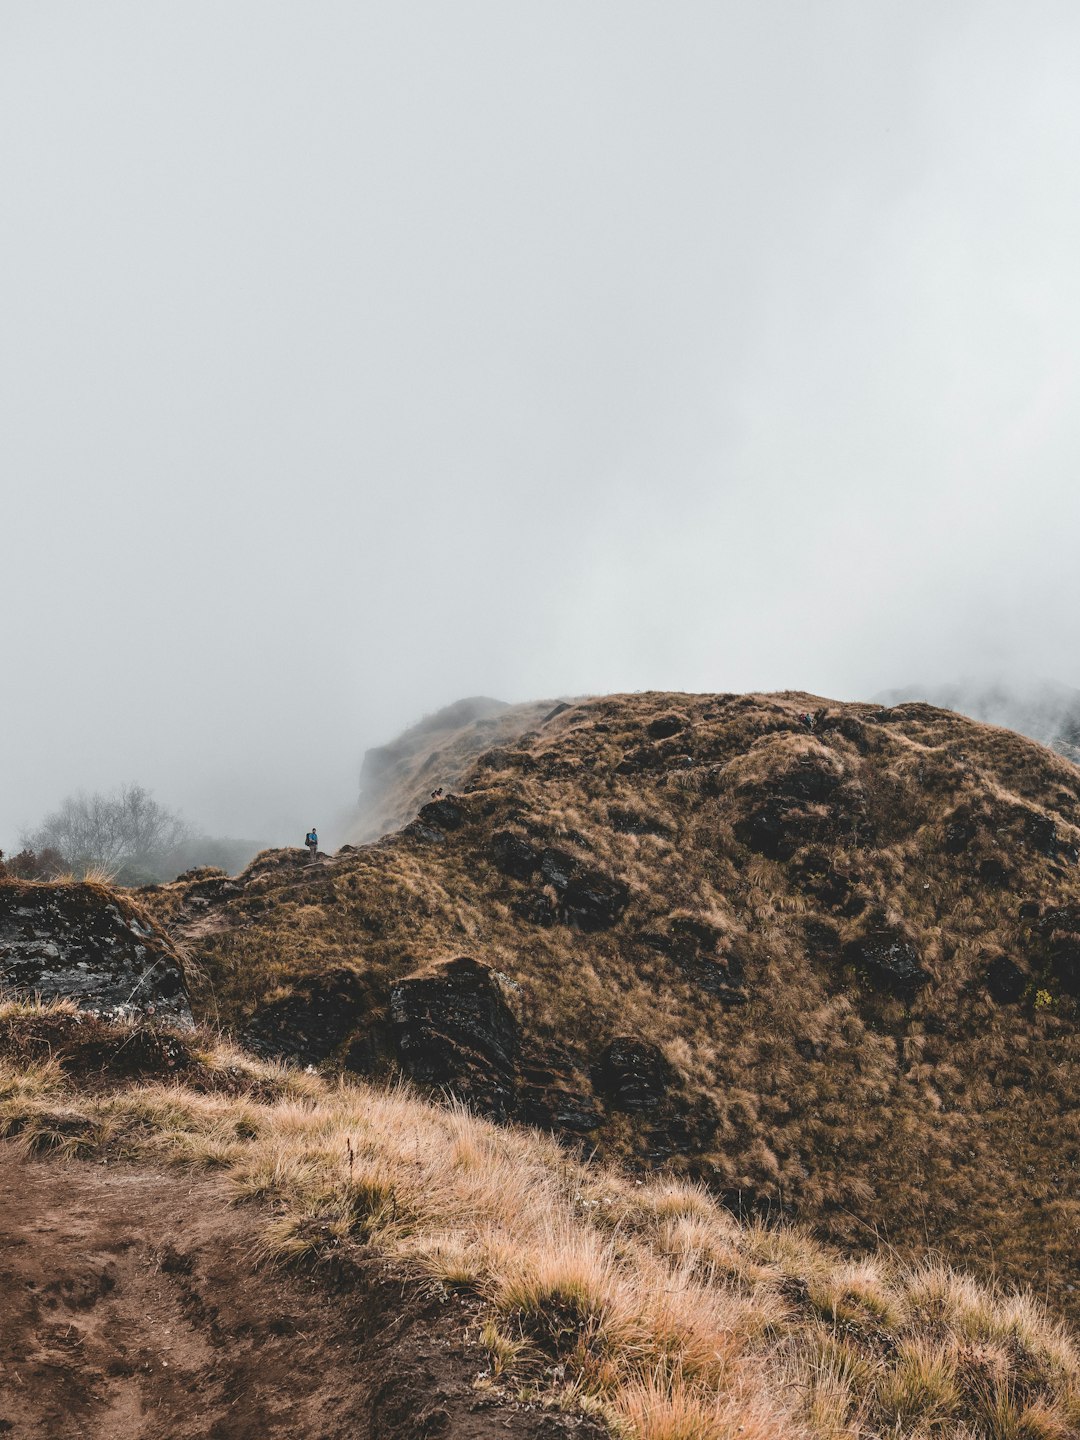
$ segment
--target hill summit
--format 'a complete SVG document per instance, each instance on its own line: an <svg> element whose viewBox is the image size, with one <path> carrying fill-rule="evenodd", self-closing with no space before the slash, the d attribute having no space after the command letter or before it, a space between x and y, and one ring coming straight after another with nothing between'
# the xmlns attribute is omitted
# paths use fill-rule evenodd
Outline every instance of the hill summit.
<svg viewBox="0 0 1080 1440"><path fill-rule="evenodd" d="M312 865L300 851L265 852L236 880L210 872L144 893L144 901L191 956L193 1003L262 1051L377 1077L399 1072L436 1089L448 1088L497 1118L523 1120L613 1158L689 1173L738 1210L802 1217L848 1246L884 1237L904 1248L934 1246L1075 1303L1080 1145L1077 1027L1080 963L1080 770L1037 743L926 705L843 705L806 694L694 695L650 693L497 711L411 741L384 800L411 814L398 832ZM421 804L422 789L439 776L447 793Z"/></svg>

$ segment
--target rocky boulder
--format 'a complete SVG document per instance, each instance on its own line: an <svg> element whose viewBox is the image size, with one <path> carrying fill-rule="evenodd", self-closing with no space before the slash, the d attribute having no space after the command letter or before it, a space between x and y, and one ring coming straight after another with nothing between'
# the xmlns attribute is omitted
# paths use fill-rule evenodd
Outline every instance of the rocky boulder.
<svg viewBox="0 0 1080 1440"><path fill-rule="evenodd" d="M184 1025L193 1023L180 957L164 933L126 899L96 884L31 884L0 882L0 989L21 997L71 1000L81 1009L109 1017L150 1017Z"/></svg>
<svg viewBox="0 0 1080 1440"><path fill-rule="evenodd" d="M749 849L772 860L788 861L804 846L850 841L864 833L867 823L865 795L838 756L806 735L777 735L730 765L728 783L734 786L736 804L734 824L735 837Z"/></svg>
<svg viewBox="0 0 1080 1440"><path fill-rule="evenodd" d="M852 966L875 987L910 1003L920 989L929 984L931 977L921 963L919 953L908 937L899 931L889 928L868 931L845 946L843 952L844 961Z"/></svg>
<svg viewBox="0 0 1080 1440"><path fill-rule="evenodd" d="M706 993L733 1005L743 1003L746 998L744 986L745 970L742 959L717 928L707 921L688 916L673 918L666 930L643 934L641 938L648 947L671 958L690 981Z"/></svg>
<svg viewBox="0 0 1080 1440"><path fill-rule="evenodd" d="M566 1047L553 1042L538 1044L534 1042L520 1058L519 1116L526 1123L562 1135L580 1135L592 1131L602 1123L603 1116L598 1106L582 1059Z"/></svg>
<svg viewBox="0 0 1080 1440"><path fill-rule="evenodd" d="M657 717L650 722L647 728L648 735L654 740L671 738L685 729L688 723L688 717L678 712L667 712Z"/></svg>
<svg viewBox="0 0 1080 1440"><path fill-rule="evenodd" d="M582 864L573 857L558 849L547 849L540 856L540 874L554 889L558 898L556 915L559 920L581 930L593 931L609 927L619 919L629 901L629 889L625 884L598 870Z"/></svg>
<svg viewBox="0 0 1080 1440"><path fill-rule="evenodd" d="M539 867L540 859L539 852L522 837L510 831L499 831L493 835L491 843L491 852L494 863L501 873L522 880L529 879Z"/></svg>
<svg viewBox="0 0 1080 1440"><path fill-rule="evenodd" d="M595 1088L608 1099L613 1108L630 1112L653 1110L665 1100L671 1076L670 1066L658 1046L634 1037L616 1037L601 1052L593 1074Z"/></svg>
<svg viewBox="0 0 1080 1440"><path fill-rule="evenodd" d="M511 1117L515 1108L520 1036L518 1022L507 1001L508 983L489 967L466 956L433 965L395 984L390 991L390 1020L398 1062L407 1075L424 1085L444 1086L481 1112L503 1120Z"/></svg>
<svg viewBox="0 0 1080 1440"><path fill-rule="evenodd" d="M293 1059L303 1064L317 1064L326 1059L345 1041L361 1019L367 1006L363 983L355 971L340 967L325 974L308 984L299 986L292 994L264 1006L246 1028L243 1037L246 1045L258 1054L272 1057Z"/></svg>
<svg viewBox="0 0 1080 1440"><path fill-rule="evenodd" d="M534 923L547 924L559 922L584 931L595 931L615 925L629 902L629 888L626 884L583 862L570 853L554 847L539 849L524 838L510 831L499 831L491 839L491 857L496 867L504 874L519 880L538 878L542 885L550 885L556 896L554 904L544 894L534 895L517 905L517 912Z"/></svg>
<svg viewBox="0 0 1080 1440"><path fill-rule="evenodd" d="M987 967L983 977L987 991L998 1004L1010 1004L1021 1000L1027 985L1029 977L1015 962L1006 955L1002 954L995 957Z"/></svg>

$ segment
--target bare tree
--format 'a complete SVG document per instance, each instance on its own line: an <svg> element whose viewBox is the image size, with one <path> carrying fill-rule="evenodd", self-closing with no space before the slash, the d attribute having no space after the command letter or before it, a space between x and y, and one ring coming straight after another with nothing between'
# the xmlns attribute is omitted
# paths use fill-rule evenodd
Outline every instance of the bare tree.
<svg viewBox="0 0 1080 1440"><path fill-rule="evenodd" d="M23 833L22 844L35 851L58 850L76 875L84 875L91 869L103 869L130 883L157 877L170 854L191 837L182 819L156 802L148 790L133 783L110 795L80 793L69 797L33 831Z"/></svg>

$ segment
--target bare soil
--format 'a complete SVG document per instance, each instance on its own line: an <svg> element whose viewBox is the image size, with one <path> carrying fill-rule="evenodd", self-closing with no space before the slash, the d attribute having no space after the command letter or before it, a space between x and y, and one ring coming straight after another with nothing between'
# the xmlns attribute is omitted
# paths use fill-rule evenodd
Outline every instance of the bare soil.
<svg viewBox="0 0 1080 1440"><path fill-rule="evenodd" d="M23 1159L10 1145L0 1145L0 1435L27 1440L232 1440L414 1440L437 1436L476 1440L515 1436L538 1440L570 1435L595 1440L602 1432L576 1418L521 1408L478 1395L472 1383L484 1366L485 1353L468 1339L471 1315L464 1302L422 1289L362 1249L344 1257L332 1271L294 1272L256 1264L257 1210L231 1207L219 1182L127 1166Z"/></svg>

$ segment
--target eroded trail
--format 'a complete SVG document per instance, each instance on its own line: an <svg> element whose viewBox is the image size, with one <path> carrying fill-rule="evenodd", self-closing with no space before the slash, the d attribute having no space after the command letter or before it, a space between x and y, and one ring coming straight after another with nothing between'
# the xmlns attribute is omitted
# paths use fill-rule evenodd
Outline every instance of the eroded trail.
<svg viewBox="0 0 1080 1440"><path fill-rule="evenodd" d="M249 1211L230 1207L220 1183L120 1165L25 1160L9 1145L0 1145L0 1434L35 1440L263 1440L277 1436L304 1440L402 1440L437 1435L483 1440L496 1436L554 1437L577 1429L571 1419L479 1405L470 1382L482 1365L482 1352L464 1344L465 1317L459 1308L404 1286L376 1260L360 1258L332 1292L327 1280L253 1264L257 1218Z"/></svg>

